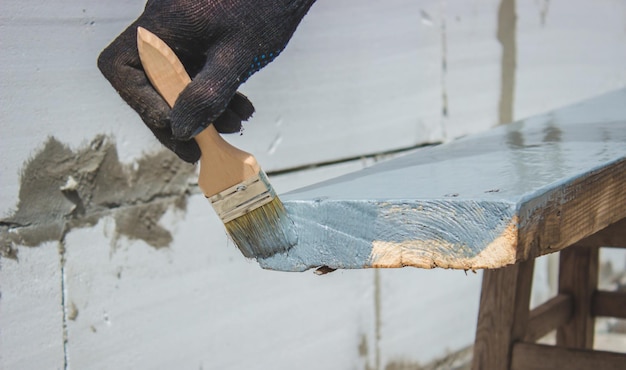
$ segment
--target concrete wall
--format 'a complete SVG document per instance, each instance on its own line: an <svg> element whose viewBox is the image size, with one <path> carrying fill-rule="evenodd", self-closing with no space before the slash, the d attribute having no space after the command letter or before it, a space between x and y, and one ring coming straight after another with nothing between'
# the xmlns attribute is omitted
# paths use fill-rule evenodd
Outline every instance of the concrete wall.
<svg viewBox="0 0 626 370"><path fill-rule="evenodd" d="M394 369L427 363L470 345L473 339L481 275L445 270L340 271L321 277L311 273L291 274L263 271L253 262L244 260L224 234L223 227L195 186L194 168L180 163L162 148L96 70L96 56L143 8L144 0L27 1L3 3L0 19L0 174L1 246L0 273L0 369L58 368L303 369ZM255 104L258 112L243 134L228 139L254 154L268 172L338 161L342 163L273 176L272 183L280 193L372 164L378 154L456 138L599 94L626 85L626 3L620 0L467 1L463 0L319 0L301 25L285 53L241 88ZM546 259L538 269L536 302L550 294L552 264ZM605 254L614 271L624 271L624 254Z"/></svg>

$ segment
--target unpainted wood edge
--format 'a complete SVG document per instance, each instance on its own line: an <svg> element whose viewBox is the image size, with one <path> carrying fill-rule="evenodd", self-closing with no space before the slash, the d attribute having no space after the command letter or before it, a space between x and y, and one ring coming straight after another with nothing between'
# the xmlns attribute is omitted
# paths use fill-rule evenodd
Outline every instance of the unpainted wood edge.
<svg viewBox="0 0 626 370"><path fill-rule="evenodd" d="M511 365L511 370L527 370L556 369L581 370L594 369L613 370L623 369L626 362L626 353L622 353L568 348L555 346L518 342L513 347Z"/></svg>
<svg viewBox="0 0 626 370"><path fill-rule="evenodd" d="M523 341L534 342L567 322L572 317L573 311L573 300L571 296L567 294L559 294L531 311L527 328Z"/></svg>
<svg viewBox="0 0 626 370"><path fill-rule="evenodd" d="M475 256L462 258L446 259L436 255L425 255L423 250L434 249L433 246L450 250L456 249L452 244L442 245L442 241L425 241L421 240L397 242L373 240L371 254L372 268L395 268L408 266L429 269L437 267L444 268L472 270L479 269L499 268L516 263L516 250L518 235L518 217L514 216L503 232Z"/></svg>
<svg viewBox="0 0 626 370"><path fill-rule="evenodd" d="M598 316L619 318L626 319L626 292L596 291L593 296L591 305L592 315L596 317Z"/></svg>
<svg viewBox="0 0 626 370"><path fill-rule="evenodd" d="M520 238L518 247L519 259L525 259L556 252L577 244L583 240L617 223L626 218L626 193L623 188L626 181L626 157L594 171L565 185L551 190L543 195L546 200L539 205L532 205L537 199L533 199L520 206ZM597 240L589 239L596 244L602 240ZM610 245L615 240L609 239ZM578 189L584 189L583 193Z"/></svg>

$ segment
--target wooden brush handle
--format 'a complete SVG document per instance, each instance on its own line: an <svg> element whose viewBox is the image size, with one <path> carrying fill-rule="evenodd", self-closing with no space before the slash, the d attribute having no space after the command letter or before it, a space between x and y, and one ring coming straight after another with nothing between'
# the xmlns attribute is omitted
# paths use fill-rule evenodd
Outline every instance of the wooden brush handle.
<svg viewBox="0 0 626 370"><path fill-rule="evenodd" d="M200 170L198 183L205 196L210 197L249 178L257 175L261 169L253 155L236 148L228 143L221 137L212 124L194 137L201 149ZM138 27L137 38L139 56L145 72L153 86L172 108L177 98L191 80L184 67L172 50L158 37L142 27Z"/></svg>

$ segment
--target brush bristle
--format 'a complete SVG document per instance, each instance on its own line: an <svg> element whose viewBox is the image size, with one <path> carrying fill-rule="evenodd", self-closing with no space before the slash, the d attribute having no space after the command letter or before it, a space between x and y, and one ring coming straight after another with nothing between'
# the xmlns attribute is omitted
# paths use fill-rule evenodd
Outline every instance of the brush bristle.
<svg viewBox="0 0 626 370"><path fill-rule="evenodd" d="M297 238L294 228L293 222L289 219L283 204L277 196L272 201L226 223L225 226L229 235L245 257L250 258L266 258L278 253L285 252L297 243Z"/></svg>

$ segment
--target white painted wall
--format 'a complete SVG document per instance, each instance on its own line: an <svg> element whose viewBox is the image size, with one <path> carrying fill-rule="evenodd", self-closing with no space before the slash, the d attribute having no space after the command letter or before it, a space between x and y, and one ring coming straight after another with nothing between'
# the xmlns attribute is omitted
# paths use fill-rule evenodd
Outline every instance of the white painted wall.
<svg viewBox="0 0 626 370"><path fill-rule="evenodd" d="M18 246L18 260L0 259L0 368L15 369L45 368L166 368L383 369L390 363L425 363L472 343L481 275L439 270L339 271L323 277L262 271L252 262L243 260L224 235L221 224L201 195L190 195L186 211L171 209L160 221L175 237L169 247L156 250L140 240L116 239L112 217L104 216L94 227L71 231L64 240L31 248ZM515 45L504 45L497 40L499 0L351 0L337 1L319 0L303 23L284 54L241 88L255 103L258 112L242 136L229 139L255 154L267 171L348 158L451 139L497 125L501 108L501 70L503 46L515 49L516 57L511 99L507 102L514 118L526 117L626 85L626 3L620 0L572 0L516 1ZM143 8L144 0L95 1L91 0L47 1L3 2L0 18L0 210L6 217L17 204L21 168L50 135L77 149L101 133L114 136L121 161L130 163L161 148L101 76L94 64L98 54ZM272 178L279 193L361 168L366 162L357 161ZM537 280L547 286L551 280L540 273Z"/></svg>

